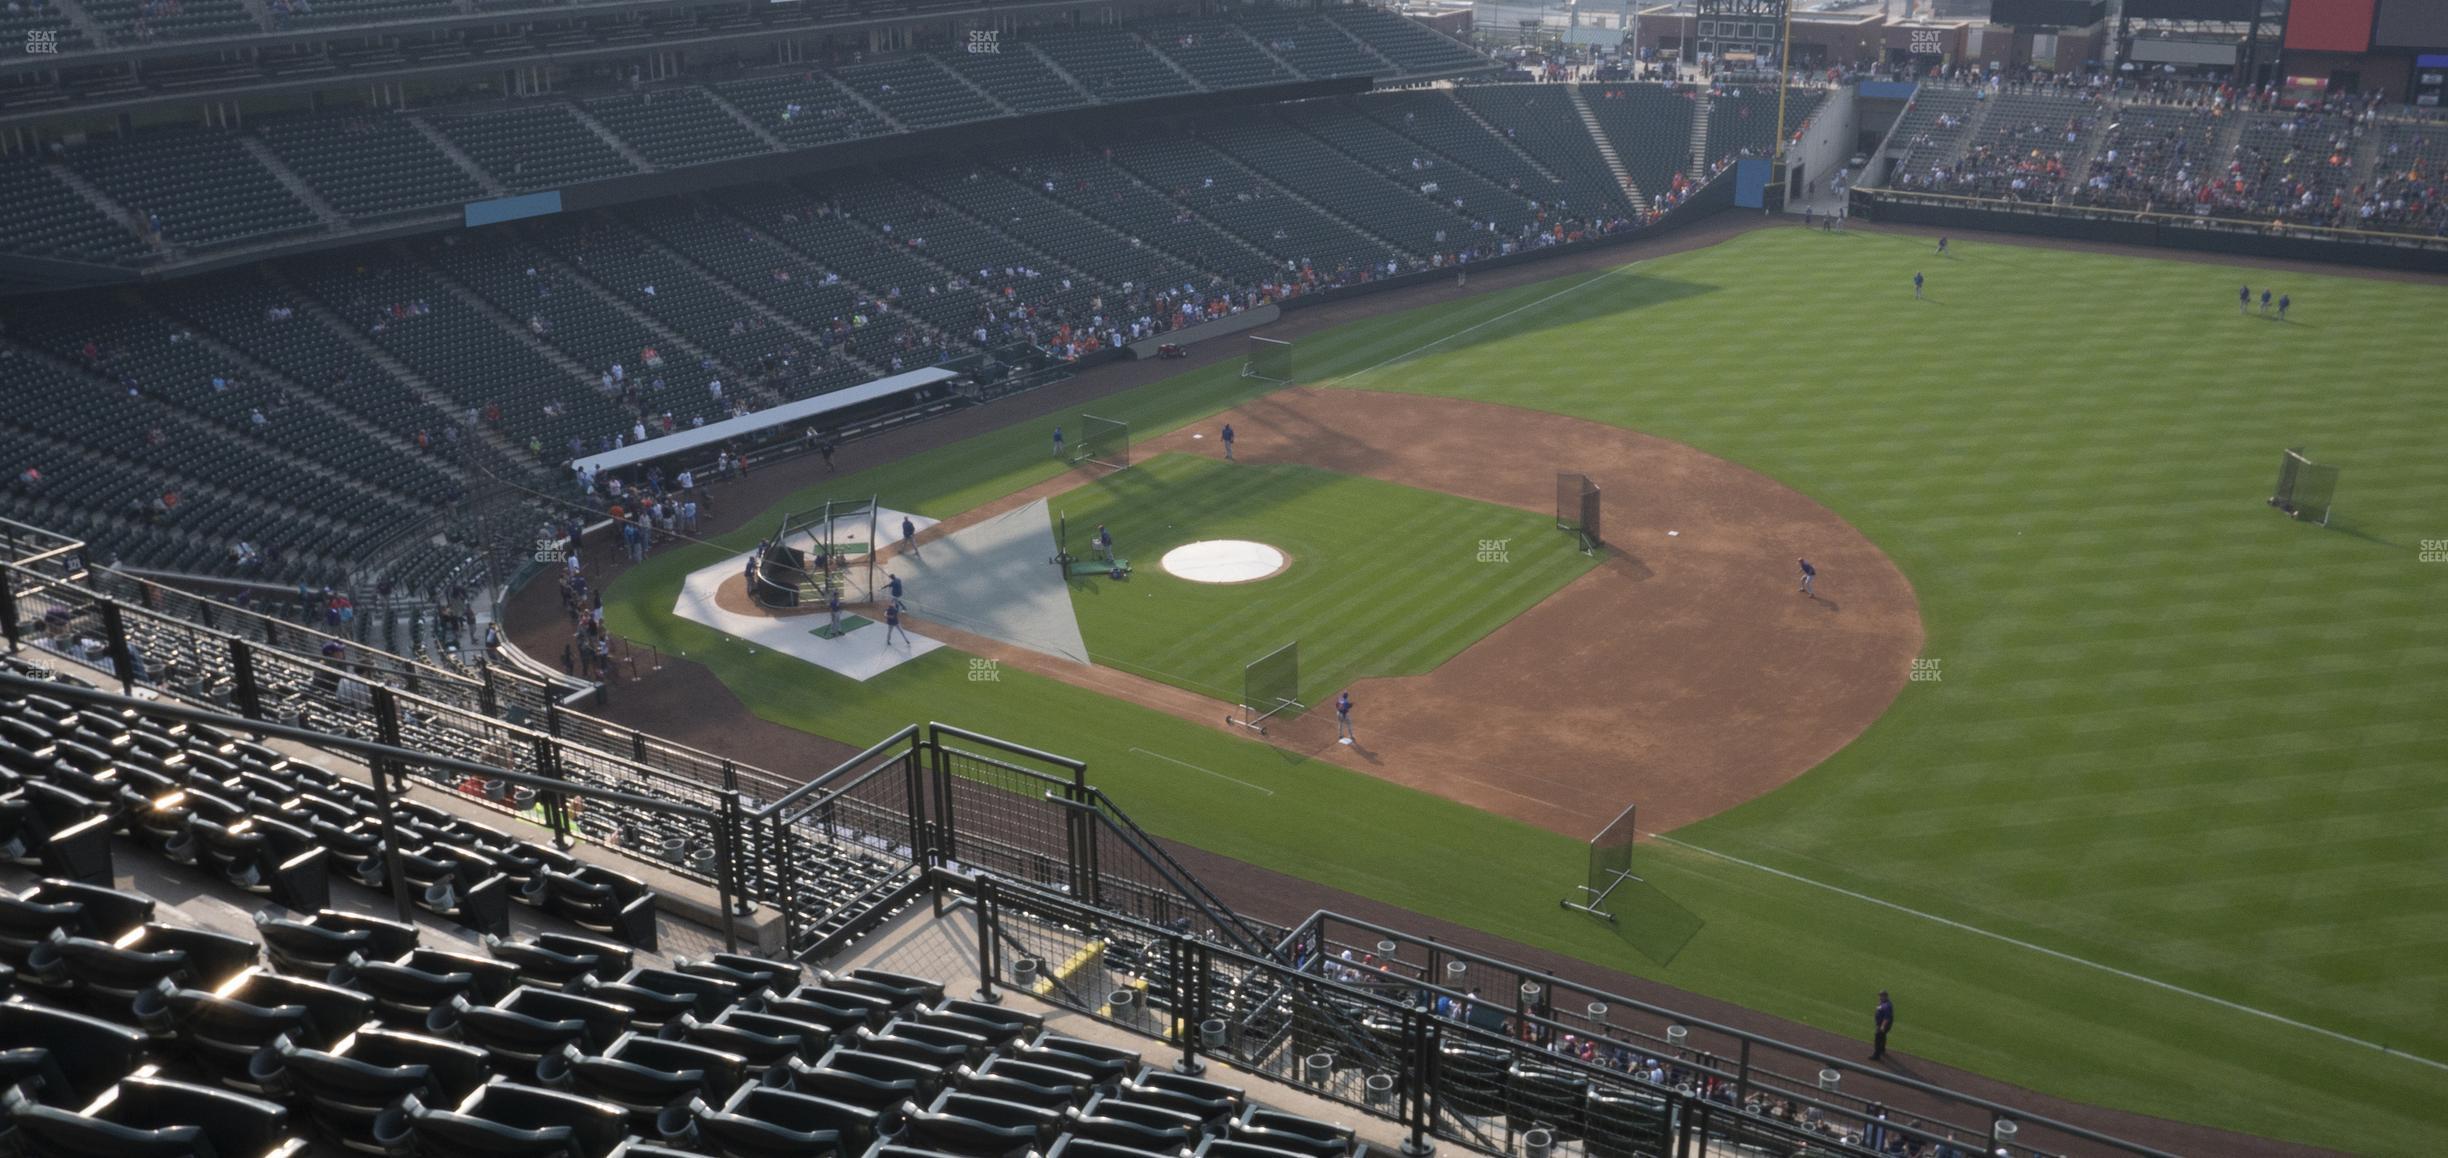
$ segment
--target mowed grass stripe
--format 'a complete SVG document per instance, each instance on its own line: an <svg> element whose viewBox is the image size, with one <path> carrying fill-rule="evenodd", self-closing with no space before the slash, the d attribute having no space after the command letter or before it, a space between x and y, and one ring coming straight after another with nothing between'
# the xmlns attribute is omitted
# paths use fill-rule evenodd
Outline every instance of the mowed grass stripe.
<svg viewBox="0 0 2448 1158"><path fill-rule="evenodd" d="M1058 505L1081 537L1106 523L1137 570L1124 585L1091 579L1073 584L1073 601L1094 659L1211 695L1238 698L1244 665L1288 642L1300 642L1303 695L1313 703L1356 677L1422 674L1525 610L1592 565L1536 514L1299 466L1232 464L1189 455L1163 455L1063 499ZM1206 585L1173 579L1158 566L1163 551L1193 540L1247 538L1279 547L1292 557L1290 569L1278 577L1247 585ZM1501 543L1498 562L1478 559L1482 541Z"/></svg>

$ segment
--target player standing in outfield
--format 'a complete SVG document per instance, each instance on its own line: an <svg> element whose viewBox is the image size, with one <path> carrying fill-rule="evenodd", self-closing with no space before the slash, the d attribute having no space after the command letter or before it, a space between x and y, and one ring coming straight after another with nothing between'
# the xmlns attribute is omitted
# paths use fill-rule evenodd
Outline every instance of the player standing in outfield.
<svg viewBox="0 0 2448 1158"><path fill-rule="evenodd" d="M1941 236L1938 240L1936 249L1936 253L1941 256L1946 255L1948 250L1948 240L1945 236Z"/></svg>
<svg viewBox="0 0 2448 1158"><path fill-rule="evenodd" d="M1234 455L1235 431L1229 423L1224 423L1221 432L1221 439L1227 461L1233 461Z"/></svg>
<svg viewBox="0 0 2448 1158"><path fill-rule="evenodd" d="M1054 427L1052 437L1053 455L1058 459L1062 457L1064 446L1064 437L1062 427L1058 424Z"/></svg>
<svg viewBox="0 0 2448 1158"><path fill-rule="evenodd" d="M2272 302L2272 292L2266 288L2261 292L2260 299L2261 314L2266 315L2270 312Z"/></svg>
<svg viewBox="0 0 2448 1158"><path fill-rule="evenodd" d="M2281 295L2278 300L2278 316L2281 321L2285 320L2291 304L2291 295Z"/></svg>
<svg viewBox="0 0 2448 1158"><path fill-rule="evenodd" d="M1923 295L1924 277L1922 273L1916 272L1913 282L1916 300L1922 299Z"/></svg>
<svg viewBox="0 0 2448 1158"><path fill-rule="evenodd" d="M1354 743L1355 737L1351 722L1350 715L1353 704L1350 692L1346 690L1338 695L1335 707L1339 734L1339 744L1350 745Z"/></svg>
<svg viewBox="0 0 2448 1158"><path fill-rule="evenodd" d="M903 584L896 574L888 572L888 584L887 588L890 600L889 610L897 611L905 609L903 601Z"/></svg>
<svg viewBox="0 0 2448 1158"><path fill-rule="evenodd" d="M1894 1024L1894 1007L1887 991L1881 990L1874 1014L1874 1050L1870 1060L1883 1060L1886 1042Z"/></svg>
<svg viewBox="0 0 2448 1158"><path fill-rule="evenodd" d="M1113 563L1113 541L1109 531L1104 524L1100 523L1097 529L1095 544L1102 560L1109 565Z"/></svg>
<svg viewBox="0 0 2448 1158"><path fill-rule="evenodd" d="M886 608L887 633L883 640L888 648L894 633L899 632L905 645L915 647L909 634L900 622L900 608L897 602Z"/></svg>
<svg viewBox="0 0 2448 1158"><path fill-rule="evenodd" d="M1800 574L1800 581L1799 592L1815 599L1813 588L1816 572L1815 567L1805 558L1800 558L1798 562Z"/></svg>
<svg viewBox="0 0 2448 1158"><path fill-rule="evenodd" d="M918 558L918 548L915 542L915 535L916 529L912 520L905 515L901 524L901 543L903 550L913 558Z"/></svg>
<svg viewBox="0 0 2448 1158"><path fill-rule="evenodd" d="M2249 314L2250 308L2251 292L2248 285L2242 285L2239 290L2239 312Z"/></svg>

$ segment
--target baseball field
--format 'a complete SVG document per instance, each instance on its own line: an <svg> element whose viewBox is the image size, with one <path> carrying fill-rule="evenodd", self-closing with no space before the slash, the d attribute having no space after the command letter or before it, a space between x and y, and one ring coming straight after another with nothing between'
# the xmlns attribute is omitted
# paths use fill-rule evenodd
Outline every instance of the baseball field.
<svg viewBox="0 0 2448 1158"><path fill-rule="evenodd" d="M1272 542L1294 560L1277 580L1172 593L1152 575L1073 588L1090 653L1151 685L1142 697L1016 664L981 682L967 655L945 648L860 683L673 616L681 577L754 544L757 531L650 558L607 593L612 629L707 664L759 717L857 744L930 717L1074 756L1149 830L1184 843L1816 1026L1865 1037L1872 994L1897 994L1899 1050L2059 1096L2363 1154L2434 1154L2448 1120L2448 557L2447 288L1996 244L1792 230L1384 316L1299 340L1297 391L1211 366L1096 403L1147 444L1129 471L1072 479L1032 421L839 479L790 500L876 494L889 506L947 520L1033 488L1059 488L1074 524L1103 515L1143 571L1166 542L1230 536ZM1240 666L1283 637L1301 638L1308 700L1361 680L1364 753L1251 737L1163 697L1226 698ZM1634 919L1620 935L1554 903L1583 874L1583 839L1629 802L1656 833L1635 854L1652 903L1693 916L1666 953ZM1610 552L1587 561L1537 512L1555 470L1587 470L1606 491ZM2264 505L2286 446L2344 468L2330 526L2293 521ZM2236 312L2239 279L2293 298L2285 321ZM1235 417L1246 462L1224 467L1210 451L1217 415ZM1795 555L1821 561L1818 600L1793 591ZM1482 540L1509 540L1505 563L1482 562Z"/></svg>

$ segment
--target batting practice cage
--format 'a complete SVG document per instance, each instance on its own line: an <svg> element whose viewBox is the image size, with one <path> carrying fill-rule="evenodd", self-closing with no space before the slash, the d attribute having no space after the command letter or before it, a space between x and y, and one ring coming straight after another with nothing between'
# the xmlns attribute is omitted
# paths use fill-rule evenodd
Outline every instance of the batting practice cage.
<svg viewBox="0 0 2448 1158"><path fill-rule="evenodd" d="M1605 907L1609 896L1625 881L1641 881L1630 870L1636 830L1637 804L1628 806L1589 843L1587 878L1584 884L1576 886L1576 894L1559 901L1563 908L1583 911L1613 923L1617 917Z"/></svg>
<svg viewBox="0 0 2448 1158"><path fill-rule="evenodd" d="M1559 472L1557 476L1556 524L1559 529L1576 535L1582 552L1593 552L1602 544L1600 490L1586 475Z"/></svg>
<svg viewBox="0 0 2448 1158"><path fill-rule="evenodd" d="M2278 480L2268 504L2294 517L2326 525L2329 519L2340 467L2312 462L2300 447L2287 449L2284 456Z"/></svg>
<svg viewBox="0 0 2448 1158"><path fill-rule="evenodd" d="M1226 716L1226 723L1247 727L1263 735L1266 731L1266 720L1279 713L1300 708L1297 641L1293 641L1244 666L1244 691L1237 714Z"/></svg>
<svg viewBox="0 0 2448 1158"><path fill-rule="evenodd" d="M1293 381L1292 353L1293 344L1287 341L1254 336L1250 338L1242 376L1270 381L1288 383Z"/></svg>
<svg viewBox="0 0 2448 1158"><path fill-rule="evenodd" d="M1082 413L1076 427L1079 434L1071 460L1073 465L1092 464L1115 469L1127 468L1130 460L1130 428L1127 422Z"/></svg>
<svg viewBox="0 0 2448 1158"><path fill-rule="evenodd" d="M836 592L845 603L867 602L874 591L874 551L881 516L877 497L857 501L827 500L821 507L785 514L752 571L752 594L761 605L778 606L825 603Z"/></svg>

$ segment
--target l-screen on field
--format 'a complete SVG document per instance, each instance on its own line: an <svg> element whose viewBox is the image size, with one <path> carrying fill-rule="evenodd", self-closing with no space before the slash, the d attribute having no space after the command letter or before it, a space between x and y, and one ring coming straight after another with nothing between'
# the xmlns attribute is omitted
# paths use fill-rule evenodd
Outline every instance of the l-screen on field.
<svg viewBox="0 0 2448 1158"><path fill-rule="evenodd" d="M1068 526L1078 554L1101 524L1115 536L1115 553L1133 563L1127 581L1083 573L1071 581L1072 602L1093 661L1237 704L1245 664L1286 643L1298 643L1302 701L1318 705L1355 677L1421 674L1549 595L1595 563L1548 516L1299 465L1238 463L1171 452L1147 458L1049 502ZM1280 573L1239 582L1207 582L1173 575L1161 563L1169 551L1202 541L1237 540L1272 546L1285 556Z"/></svg>

